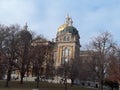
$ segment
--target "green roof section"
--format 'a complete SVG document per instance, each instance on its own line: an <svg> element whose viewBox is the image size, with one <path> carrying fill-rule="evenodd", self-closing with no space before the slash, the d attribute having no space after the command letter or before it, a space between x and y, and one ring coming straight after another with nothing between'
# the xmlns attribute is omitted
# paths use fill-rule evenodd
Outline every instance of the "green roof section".
<svg viewBox="0 0 120 90"><path fill-rule="evenodd" d="M61 34L70 33L75 35L78 34L78 30L74 27L72 26L68 26L61 31L58 33Z"/></svg>

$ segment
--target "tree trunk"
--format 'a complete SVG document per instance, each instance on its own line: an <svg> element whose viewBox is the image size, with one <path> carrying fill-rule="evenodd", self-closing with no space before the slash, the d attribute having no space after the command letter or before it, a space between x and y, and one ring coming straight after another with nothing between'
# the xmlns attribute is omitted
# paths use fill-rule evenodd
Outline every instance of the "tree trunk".
<svg viewBox="0 0 120 90"><path fill-rule="evenodd" d="M71 86L74 85L74 80L75 79L71 78Z"/></svg>
<svg viewBox="0 0 120 90"><path fill-rule="evenodd" d="M39 79L40 76L40 72L39 71L40 69L38 65L37 74L37 88L39 88L39 84L40 78Z"/></svg>
<svg viewBox="0 0 120 90"><path fill-rule="evenodd" d="M103 90L103 80L100 80L99 85L99 90Z"/></svg>
<svg viewBox="0 0 120 90"><path fill-rule="evenodd" d="M22 70L21 74L21 78L20 83L23 84L24 72Z"/></svg>
<svg viewBox="0 0 120 90"><path fill-rule="evenodd" d="M9 82L11 78L11 68L9 68L7 75L6 83L6 87L10 86L9 85Z"/></svg>
<svg viewBox="0 0 120 90"><path fill-rule="evenodd" d="M37 80L37 88L39 88L39 75L38 73Z"/></svg>
<svg viewBox="0 0 120 90"><path fill-rule="evenodd" d="M119 86L118 85L119 90L120 90L120 82L118 82L118 84Z"/></svg>
<svg viewBox="0 0 120 90"><path fill-rule="evenodd" d="M111 86L111 90L113 90L113 86Z"/></svg>

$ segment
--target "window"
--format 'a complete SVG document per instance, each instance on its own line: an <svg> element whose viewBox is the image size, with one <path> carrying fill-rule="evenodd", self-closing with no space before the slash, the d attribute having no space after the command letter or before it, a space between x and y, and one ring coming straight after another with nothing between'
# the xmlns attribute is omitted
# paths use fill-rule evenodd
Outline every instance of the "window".
<svg viewBox="0 0 120 90"><path fill-rule="evenodd" d="M65 56L68 56L69 52L69 49L66 48L65 51Z"/></svg>
<svg viewBox="0 0 120 90"><path fill-rule="evenodd" d="M70 40L68 35L67 40L68 42Z"/></svg>
<svg viewBox="0 0 120 90"><path fill-rule="evenodd" d="M66 41L66 36L64 36L63 41Z"/></svg>
<svg viewBox="0 0 120 90"><path fill-rule="evenodd" d="M70 50L67 48L66 48L62 50L62 56L65 56L66 57L70 55Z"/></svg>
<svg viewBox="0 0 120 90"><path fill-rule="evenodd" d="M70 36L64 36L63 39L63 41L70 41Z"/></svg>
<svg viewBox="0 0 120 90"><path fill-rule="evenodd" d="M69 63L68 62L68 58L62 58L61 64Z"/></svg>
<svg viewBox="0 0 120 90"><path fill-rule="evenodd" d="M64 51L65 56L69 56L70 52L71 51L67 48L65 48Z"/></svg>

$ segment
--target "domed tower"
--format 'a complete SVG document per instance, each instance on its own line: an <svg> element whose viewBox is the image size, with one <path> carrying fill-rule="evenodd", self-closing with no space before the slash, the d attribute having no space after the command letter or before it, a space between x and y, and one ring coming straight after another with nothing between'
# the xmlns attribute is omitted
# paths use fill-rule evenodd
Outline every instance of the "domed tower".
<svg viewBox="0 0 120 90"><path fill-rule="evenodd" d="M80 43L79 41L80 37L78 31L73 25L73 23L72 18L71 18L68 16L67 15L65 23L59 27L57 32L56 39L57 46L56 49L56 64L55 62L56 67L62 65L60 64L64 64L66 62L64 61L70 62L70 60L75 60L79 58L80 50Z"/></svg>
<svg viewBox="0 0 120 90"><path fill-rule="evenodd" d="M19 32L19 38L21 38L21 40L27 43L29 40L29 44L30 42L31 44L32 36L30 32L29 30L28 32L28 27L27 23L26 23L22 30Z"/></svg>

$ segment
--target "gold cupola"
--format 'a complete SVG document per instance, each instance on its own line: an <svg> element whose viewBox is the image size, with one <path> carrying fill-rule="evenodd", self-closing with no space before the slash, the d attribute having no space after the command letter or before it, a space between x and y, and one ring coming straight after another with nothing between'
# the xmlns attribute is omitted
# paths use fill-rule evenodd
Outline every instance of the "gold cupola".
<svg viewBox="0 0 120 90"><path fill-rule="evenodd" d="M72 26L73 22L71 18L70 19L69 15L67 15L65 23L58 28L58 32L60 32L66 28L66 27L71 26Z"/></svg>

